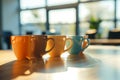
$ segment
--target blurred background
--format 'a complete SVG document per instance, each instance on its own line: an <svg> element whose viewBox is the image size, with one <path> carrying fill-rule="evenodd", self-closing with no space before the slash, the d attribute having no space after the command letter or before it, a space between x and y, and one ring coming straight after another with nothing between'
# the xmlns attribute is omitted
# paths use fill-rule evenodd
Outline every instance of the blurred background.
<svg viewBox="0 0 120 80"><path fill-rule="evenodd" d="M89 38L94 39L103 39L116 38L120 38L120 0L28 0L0 0L0 49L10 49L10 42L9 37L12 35L17 35L34 34L38 34L65 35L85 35L85 34L89 35ZM117 35L111 35L111 33L114 34L114 32L117 32Z"/></svg>

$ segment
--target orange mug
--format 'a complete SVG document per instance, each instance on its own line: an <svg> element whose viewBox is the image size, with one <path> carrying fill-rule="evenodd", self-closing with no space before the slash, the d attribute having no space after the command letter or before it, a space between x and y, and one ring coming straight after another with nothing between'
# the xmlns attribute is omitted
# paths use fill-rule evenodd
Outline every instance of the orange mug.
<svg viewBox="0 0 120 80"><path fill-rule="evenodd" d="M72 46L72 39L70 38L65 37L67 36L61 35L48 35L48 38L53 38L55 43L55 45L53 49L49 52L47 53L51 56L49 57L60 57L62 53L63 53L69 50ZM47 45L47 49L49 49L54 43L51 41L49 41ZM67 41L71 42L70 43L69 46L66 47Z"/></svg>

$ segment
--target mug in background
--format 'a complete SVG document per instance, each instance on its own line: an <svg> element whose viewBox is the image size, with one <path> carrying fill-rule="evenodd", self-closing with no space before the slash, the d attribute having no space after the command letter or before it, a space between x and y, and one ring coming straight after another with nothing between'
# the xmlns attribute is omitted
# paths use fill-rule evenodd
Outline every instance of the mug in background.
<svg viewBox="0 0 120 80"><path fill-rule="evenodd" d="M72 40L71 39L66 37L67 36L61 35L48 35L48 38L53 38L55 43L55 45L53 49L48 53L50 56L51 57L60 57L63 52L64 54L64 52L69 50L72 46ZM49 41L47 45L47 49L49 49L53 44L53 42ZM70 44L67 48L66 46L67 41L71 43Z"/></svg>
<svg viewBox="0 0 120 80"><path fill-rule="evenodd" d="M54 40L51 38L47 38L47 36L39 35L24 35L22 36L11 36L11 38L12 48L18 60L22 60L28 58L26 59L31 59L38 58L36 59L42 58L43 55L48 52L52 50L54 46ZM49 48L50 49L46 51L47 40L49 43L49 41L53 42L53 45Z"/></svg>
<svg viewBox="0 0 120 80"><path fill-rule="evenodd" d="M72 48L68 51L69 53L69 54L73 55L77 55L81 52L82 52L89 46L90 42L87 36L79 36L75 35L77 36L67 36L72 39L73 43L73 44Z"/></svg>

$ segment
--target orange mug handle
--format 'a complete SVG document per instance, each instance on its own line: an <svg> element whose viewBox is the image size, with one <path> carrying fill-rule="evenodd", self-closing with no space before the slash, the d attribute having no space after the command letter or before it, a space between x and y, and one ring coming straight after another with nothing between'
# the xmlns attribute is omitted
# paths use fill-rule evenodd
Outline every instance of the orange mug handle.
<svg viewBox="0 0 120 80"><path fill-rule="evenodd" d="M82 51L87 48L90 44L90 39L87 39L87 38L83 40L82 45Z"/></svg>
<svg viewBox="0 0 120 80"><path fill-rule="evenodd" d="M55 46L55 42L53 38L48 38L47 41L50 40L54 41L53 42L53 46L48 50L44 52L47 53L51 51L54 47Z"/></svg>

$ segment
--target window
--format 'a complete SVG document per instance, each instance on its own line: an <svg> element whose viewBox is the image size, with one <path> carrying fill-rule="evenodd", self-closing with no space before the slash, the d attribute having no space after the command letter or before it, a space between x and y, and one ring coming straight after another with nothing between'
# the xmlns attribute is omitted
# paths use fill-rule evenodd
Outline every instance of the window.
<svg viewBox="0 0 120 80"><path fill-rule="evenodd" d="M45 9L37 9L33 10L29 10L21 11L21 22L22 24L33 23L45 23L46 21L46 14L45 16L46 12Z"/></svg>
<svg viewBox="0 0 120 80"><path fill-rule="evenodd" d="M66 4L75 3L79 0L48 0L47 4L48 2L48 6L50 6L61 5Z"/></svg>
<svg viewBox="0 0 120 80"><path fill-rule="evenodd" d="M120 19L120 0L117 0L116 4L117 2L117 19Z"/></svg>
<svg viewBox="0 0 120 80"><path fill-rule="evenodd" d="M46 21L46 14L45 16L46 12L45 9L36 9L34 10L29 10L21 11L20 15L21 13L21 18L22 30L22 34L26 34L28 32L32 32L34 34L41 34L43 30L44 32L46 29L45 25Z"/></svg>
<svg viewBox="0 0 120 80"><path fill-rule="evenodd" d="M49 12L50 20L49 18L50 22L50 30L53 31L61 33L59 34L64 34L65 35L66 34L75 35L75 24L76 20L75 17L76 13L75 15L75 9L73 8L74 9L69 8L71 9L64 9L52 10Z"/></svg>
<svg viewBox="0 0 120 80"><path fill-rule="evenodd" d="M114 19L114 4L113 3L115 2L111 1L100 1L98 2L84 3L79 4L79 8L80 18L79 16L80 20L81 21L85 21L89 20L91 16L93 16L97 18L104 19Z"/></svg>
<svg viewBox="0 0 120 80"><path fill-rule="evenodd" d="M28 0L30 1L26 0L20 0L21 9L36 8L39 7L45 7L45 0Z"/></svg>
<svg viewBox="0 0 120 80"><path fill-rule="evenodd" d="M120 29L120 8L119 10L120 6L120 1L118 0L117 0L116 4L117 2L117 21L118 19L117 24L117 28Z"/></svg>
<svg viewBox="0 0 120 80"><path fill-rule="evenodd" d="M117 28L120 29L120 21L117 21Z"/></svg>
<svg viewBox="0 0 120 80"><path fill-rule="evenodd" d="M120 6L120 2L119 0L28 0L30 1L24 0L20 0L20 7L21 5L20 14L20 20L21 26L20 26L22 30L21 30L24 35L26 30L30 31L30 28L35 31L36 33L36 30L39 30L39 32L48 31L56 31L60 33L61 34L80 35L78 34L84 35L89 28L90 30L91 20L92 19L100 21L99 24L99 31L101 34L101 38L107 38L107 37L108 31L113 29L117 27L118 28L120 29L120 12L119 8ZM102 31L103 28L106 31ZM35 30L33 29L36 28ZM116 1L116 3L114 2ZM27 28L28 26L29 28Z"/></svg>

